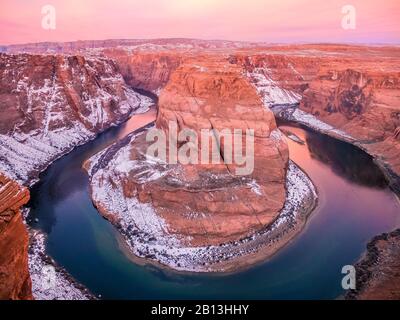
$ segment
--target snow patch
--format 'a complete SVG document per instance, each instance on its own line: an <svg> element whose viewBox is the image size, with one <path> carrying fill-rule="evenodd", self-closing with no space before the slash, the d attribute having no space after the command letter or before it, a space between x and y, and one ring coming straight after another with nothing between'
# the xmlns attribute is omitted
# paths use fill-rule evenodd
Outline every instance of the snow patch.
<svg viewBox="0 0 400 320"><path fill-rule="evenodd" d="M267 68L254 68L253 72L247 72L247 76L256 89L258 93L262 99L264 105L266 106L288 104L294 104L298 103L301 99L301 95L293 91L281 88L271 77L271 70Z"/></svg>

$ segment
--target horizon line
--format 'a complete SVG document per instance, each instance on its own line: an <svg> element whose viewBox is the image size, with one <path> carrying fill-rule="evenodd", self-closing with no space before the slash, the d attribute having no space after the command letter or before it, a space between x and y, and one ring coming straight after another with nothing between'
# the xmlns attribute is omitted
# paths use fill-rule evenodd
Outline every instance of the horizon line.
<svg viewBox="0 0 400 320"><path fill-rule="evenodd" d="M83 42L90 42L113 41L144 41L167 40L187 40L216 42L245 43L251 44L270 45L353 45L366 46L370 45L383 46L399 46L400 42L361 42L355 41L333 42L325 41L327 42L315 41L291 41L277 42L259 41L237 40L215 39L189 38L187 37L158 37L154 38L116 38L94 39L82 39L63 41L47 41L31 42L27 42L4 44L0 44L0 47L22 46L25 45L50 44L63 44Z"/></svg>

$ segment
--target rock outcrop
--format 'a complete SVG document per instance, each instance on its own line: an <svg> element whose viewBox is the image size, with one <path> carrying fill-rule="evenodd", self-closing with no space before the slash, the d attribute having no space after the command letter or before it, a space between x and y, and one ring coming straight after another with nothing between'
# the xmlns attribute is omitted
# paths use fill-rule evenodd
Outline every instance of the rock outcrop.
<svg viewBox="0 0 400 320"><path fill-rule="evenodd" d="M219 164L208 163L188 164L165 162L146 153L150 143L146 141L146 131L127 138L92 159L92 165L89 169L94 203L105 216L122 229L123 233L135 243L134 250L140 256L149 257L180 269L186 267L179 257L199 248L235 241L255 233L266 227L276 219L285 202L286 194L285 185L288 160L288 149L285 139L277 128L272 112L264 107L255 89L245 78L241 67L227 64L226 60L211 55L180 65L160 94L156 127L169 135L171 127L176 126L178 131L189 129L201 136L201 129L231 130L236 129L254 129L254 169L245 175L237 174L238 165L227 161L224 150L228 148L228 142L222 139L215 149L209 148L208 157L216 154ZM245 143L234 152L244 152ZM194 146L201 152L201 140ZM211 143L215 136L206 142ZM168 143L167 154L171 147ZM174 257L165 260L169 255Z"/></svg>
<svg viewBox="0 0 400 320"><path fill-rule="evenodd" d="M241 68L236 67L226 68L226 61L215 60L205 58L181 66L175 71L166 87L162 91L159 101L159 111L156 126L167 133L171 122L176 124L179 131L189 128L195 131L200 138L202 129L228 130L241 129L243 133L248 129L254 129L254 171L245 178L252 179L243 185L236 172L238 168L234 161L230 165L224 158L224 141L221 141L220 150L222 166L180 166L179 170L183 171L179 179L182 186L168 192L151 192L151 198L156 199L160 207L167 207L169 212L163 212L162 216L171 217L171 224L175 232L192 238L195 244L197 238L201 244L210 244L210 237L213 244L236 239L253 232L269 224L276 216L283 205L285 198L284 182L288 156L287 145L276 126L272 112L264 108L255 90L241 74ZM210 216L206 219L193 219L180 227L177 216L189 213L185 206L189 206L190 210ZM248 185L258 186L257 193ZM188 190L181 190L185 185L190 186ZM226 187L226 191L222 192L218 189ZM199 140L198 150L202 147ZM244 154L246 150L238 150ZM179 199L188 199L180 202Z"/></svg>
<svg viewBox="0 0 400 320"><path fill-rule="evenodd" d="M363 259L356 264L356 271L357 279L356 290L349 291L346 296L347 299L372 300L400 300L400 294L400 229L391 232L379 235L373 238L367 245L367 251Z"/></svg>
<svg viewBox="0 0 400 320"><path fill-rule="evenodd" d="M22 218L20 207L29 202L29 193L27 189L20 186L17 183L0 173L0 269L0 300L9 299L32 299L31 285L31 281L28 269L28 251L29 237Z"/></svg>
<svg viewBox="0 0 400 320"><path fill-rule="evenodd" d="M28 184L35 180L40 172L56 158L94 137L98 133L123 121L142 106L146 107L151 103L148 98L138 94L128 87L112 61L104 58L87 58L80 56L35 55L23 54L14 55L0 54L0 98L1 102L0 133L0 169L21 183Z"/></svg>

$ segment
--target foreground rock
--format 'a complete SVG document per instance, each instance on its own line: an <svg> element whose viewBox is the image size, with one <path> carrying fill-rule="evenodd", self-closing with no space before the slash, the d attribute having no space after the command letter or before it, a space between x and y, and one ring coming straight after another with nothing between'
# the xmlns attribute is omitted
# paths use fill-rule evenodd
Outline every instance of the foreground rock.
<svg viewBox="0 0 400 320"><path fill-rule="evenodd" d="M36 180L38 176L52 161L81 144L93 138L100 132L123 121L141 107L146 108L151 102L149 98L139 95L127 86L114 63L104 58L86 58L79 56L64 56L20 54L16 55L0 54L0 92L1 106L0 129L0 170L23 184L30 184Z"/></svg>
<svg viewBox="0 0 400 320"><path fill-rule="evenodd" d="M263 106L255 90L242 75L242 68L233 66L227 68L226 61L215 57L206 57L180 66L174 73L159 97L159 111L155 127L169 133L171 123L177 126L178 130L190 129L197 133L202 129L254 129L254 171L244 176L237 174L237 165L228 163L224 157L224 143L218 145L216 152L209 151L208 157L216 153L220 164L170 164L145 154L149 145L145 138L147 130L135 133L105 150L90 160L90 171L93 202L103 215L119 227L136 255L154 260L178 270L195 271L225 271L246 266L273 253L286 242L284 236L290 228L290 218L294 227L299 207L307 208L301 215L304 221L314 204L316 193L307 177L299 173L293 163L288 175L291 186L287 186L286 173L288 162L288 151L285 139L277 128L273 114ZM285 205L286 187L292 196ZM273 231L275 236L283 239L281 243L266 230ZM264 248L262 258L258 253Z"/></svg>
<svg viewBox="0 0 400 320"><path fill-rule="evenodd" d="M19 186L17 183L0 173L0 269L0 300L7 299L32 299L31 285L31 281L28 269L28 251L29 237L22 218L20 207L29 202L29 193L27 189Z"/></svg>

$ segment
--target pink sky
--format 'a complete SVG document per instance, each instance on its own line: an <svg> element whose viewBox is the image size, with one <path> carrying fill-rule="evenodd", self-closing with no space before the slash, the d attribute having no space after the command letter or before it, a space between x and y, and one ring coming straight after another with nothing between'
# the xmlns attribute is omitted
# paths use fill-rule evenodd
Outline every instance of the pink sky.
<svg viewBox="0 0 400 320"><path fill-rule="evenodd" d="M274 0L100 0L0 0L0 44L51 41L65 41L95 39L128 38L154 38L177 37L278 42L351 42L374 43L400 43L400 0ZM343 30L341 26L341 7L350 3L356 8L357 18L356 30ZM56 9L56 30L44 30L41 26L41 7L47 4L53 5Z"/></svg>

